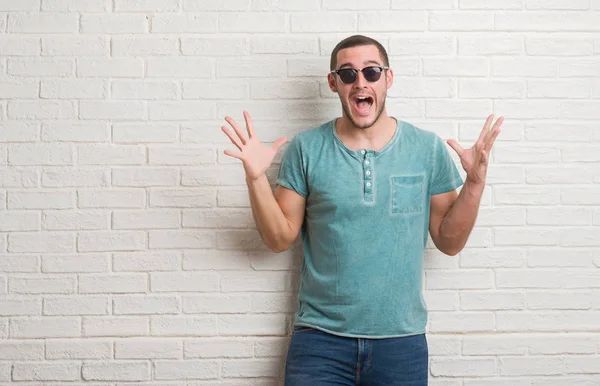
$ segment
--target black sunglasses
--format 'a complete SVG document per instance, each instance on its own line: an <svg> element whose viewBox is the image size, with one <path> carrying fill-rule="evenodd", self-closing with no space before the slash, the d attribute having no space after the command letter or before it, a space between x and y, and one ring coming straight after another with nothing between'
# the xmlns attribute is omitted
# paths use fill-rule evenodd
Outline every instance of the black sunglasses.
<svg viewBox="0 0 600 386"><path fill-rule="evenodd" d="M369 66L362 69L344 68L336 70L331 71L331 73L336 73L339 77L342 82L346 84L351 84L355 82L359 71L363 72L363 75L368 82L375 82L379 80L383 71L388 69L390 67L376 66Z"/></svg>

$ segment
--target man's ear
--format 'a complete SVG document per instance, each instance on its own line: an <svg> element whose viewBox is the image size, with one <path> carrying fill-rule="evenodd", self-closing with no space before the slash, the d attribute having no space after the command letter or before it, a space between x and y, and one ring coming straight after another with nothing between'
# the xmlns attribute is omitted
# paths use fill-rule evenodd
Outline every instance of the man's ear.
<svg viewBox="0 0 600 386"><path fill-rule="evenodd" d="M332 92L333 92L337 93L338 91L336 83L334 74L330 73L328 75L328 84Z"/></svg>
<svg viewBox="0 0 600 386"><path fill-rule="evenodd" d="M387 72L386 77L386 83L387 89L390 89L393 84L394 78L394 74L392 69L390 68L385 72Z"/></svg>

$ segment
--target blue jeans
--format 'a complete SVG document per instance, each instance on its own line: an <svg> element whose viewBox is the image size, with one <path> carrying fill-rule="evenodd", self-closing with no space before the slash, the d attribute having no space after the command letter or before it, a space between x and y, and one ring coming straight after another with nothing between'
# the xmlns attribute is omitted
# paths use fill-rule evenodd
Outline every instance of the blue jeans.
<svg viewBox="0 0 600 386"><path fill-rule="evenodd" d="M307 327L295 326L288 350L285 373L285 386L327 386L331 385L392 386L428 386L428 348L425 334L396 338L371 339L342 337Z"/></svg>

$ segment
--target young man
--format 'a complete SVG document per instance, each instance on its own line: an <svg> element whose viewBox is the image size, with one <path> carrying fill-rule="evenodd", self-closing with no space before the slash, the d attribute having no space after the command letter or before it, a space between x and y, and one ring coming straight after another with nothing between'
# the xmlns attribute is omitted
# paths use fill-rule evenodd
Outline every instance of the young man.
<svg viewBox="0 0 600 386"><path fill-rule="evenodd" d="M493 116L489 116L477 141L471 149L464 149L454 140L447 141L458 154L467 177L459 195L456 190L463 182L441 139L436 135L389 116L385 107L386 94L395 79L384 48L378 41L356 34L342 41L333 49L328 80L330 89L339 95L342 107L341 117L295 136L284 154L274 195L265 174L284 138L267 148L257 139L249 114L244 112L247 134L230 117L225 118L235 131L235 135L226 127L221 127L238 150L224 153L243 161L254 216L260 235L268 247L274 251L287 250L302 229L304 257L298 309L295 314L294 332L288 350L285 379L286 385L383 385L424 386L428 379L428 352L425 334L427 312L422 295L423 256L428 230L437 248L449 255L456 255L463 248L474 225L485 183L489 153L500 130L502 117L491 127Z"/></svg>

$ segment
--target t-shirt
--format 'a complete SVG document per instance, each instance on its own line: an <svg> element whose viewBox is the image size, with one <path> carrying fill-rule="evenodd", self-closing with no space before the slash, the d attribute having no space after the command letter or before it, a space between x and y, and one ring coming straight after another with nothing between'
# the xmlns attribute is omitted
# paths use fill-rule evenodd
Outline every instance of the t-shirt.
<svg viewBox="0 0 600 386"><path fill-rule="evenodd" d="M276 184L295 191L306 199L306 210L301 232L304 255L298 301L294 324L312 327L341 336L377 338L406 336L424 333L427 322L427 309L422 293L423 259L428 234L430 207L430 196L454 190L464 183L442 140L436 135L399 120L393 138L380 150L352 150L345 146L335 131L335 119L318 127L299 133L292 139L284 154Z"/></svg>

